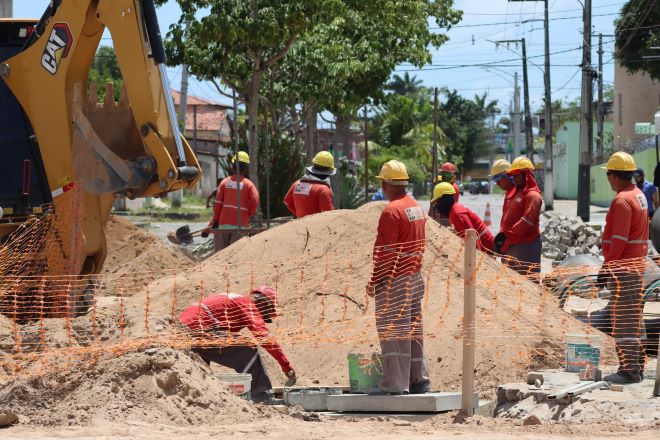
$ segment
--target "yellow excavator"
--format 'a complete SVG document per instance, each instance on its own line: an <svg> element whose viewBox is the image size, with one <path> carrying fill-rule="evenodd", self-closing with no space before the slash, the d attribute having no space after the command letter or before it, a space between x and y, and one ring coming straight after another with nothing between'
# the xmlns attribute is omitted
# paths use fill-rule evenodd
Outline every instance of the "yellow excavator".
<svg viewBox="0 0 660 440"><path fill-rule="evenodd" d="M0 244L14 253L24 251L23 261L40 260L28 265L1 265L0 278L18 277L71 276L93 282L93 276L101 271L107 249L104 229L116 195L132 198L160 196L172 191L193 188L201 176L200 166L190 146L181 135L167 77L165 52L153 0L52 0L40 20L0 19ZM112 88L108 89L103 104L98 103L96 89L88 87L88 74L105 30L110 32L124 84L119 102L114 101ZM12 246L12 242L27 225L47 215L57 219L50 226L49 239L57 242L61 252L47 252ZM81 300L82 292L68 295L69 313L53 308L49 315L70 314L71 304ZM79 202L73 204L67 192L79 187ZM70 226L72 217L80 220L80 230ZM30 289L26 288L17 295L31 296ZM75 314L85 313L85 307L74 308ZM0 298L8 287L0 286ZM25 305L33 302L26 298Z"/></svg>

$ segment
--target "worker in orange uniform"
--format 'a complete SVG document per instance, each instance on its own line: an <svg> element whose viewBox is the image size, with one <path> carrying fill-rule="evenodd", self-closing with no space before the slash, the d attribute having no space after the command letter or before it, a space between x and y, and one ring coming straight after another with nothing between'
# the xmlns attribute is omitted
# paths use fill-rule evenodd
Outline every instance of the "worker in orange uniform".
<svg viewBox="0 0 660 440"><path fill-rule="evenodd" d="M305 175L293 184L285 197L284 202L291 213L298 218L302 218L306 216L333 210L333 192L331 188L330 177L336 173L334 159L333 155L327 151L321 151L314 157L312 166L308 167Z"/></svg>
<svg viewBox="0 0 660 440"><path fill-rule="evenodd" d="M446 182L442 182L435 186L432 202L435 202L435 209L443 218L448 218L450 224L461 238L465 238L465 232L468 228L476 230L478 237L477 245L480 250L493 252L494 246L494 238L491 232L486 226L480 217L468 208L456 202L454 198L455 194L455 190L453 186Z"/></svg>
<svg viewBox="0 0 660 440"><path fill-rule="evenodd" d="M507 174L513 178L515 186L515 192L509 201L503 214L500 231L495 238L495 252L504 253L511 257L506 263L519 273L525 275L530 275L540 273L540 268L542 245L539 226L542 203L542 196L533 174L535 168L531 160L524 156L515 159Z"/></svg>
<svg viewBox="0 0 660 440"><path fill-rule="evenodd" d="M260 286L251 291L249 296L230 293L217 294L195 302L184 310L179 319L187 333L193 338L192 351L198 354L208 365L212 362L234 369L238 373L248 373L252 375L251 390L251 397L254 402L266 404L283 404L282 400L274 399L268 392L272 386L256 346L246 343L237 343L238 333L245 328L251 331L260 346L264 348L279 364L287 379L287 386L293 386L298 377L278 342L270 336L266 323L271 323L277 316L277 292L269 286Z"/></svg>
<svg viewBox="0 0 660 440"><path fill-rule="evenodd" d="M496 183L496 184L505 194L503 206L503 212L505 212L516 191L516 189L513 177L506 173L511 169L511 163L504 159L499 159L494 162L491 170L491 174L488 176L490 180ZM505 218L502 215L500 223L500 231L502 228L502 220Z"/></svg>
<svg viewBox="0 0 660 440"><path fill-rule="evenodd" d="M632 156L624 152L616 152L610 158L607 164L607 178L612 190L617 193L606 216L606 223L602 237L602 251L604 258L604 263L598 276L599 287L608 287L612 291L609 304L612 336L614 337L619 361L619 368L617 373L607 376L604 380L614 383L637 383L643 380L644 362L641 340L643 321L643 278L648 247L649 226L648 219L648 201L643 192L631 182L636 166Z"/></svg>
<svg viewBox="0 0 660 440"><path fill-rule="evenodd" d="M383 367L383 377L378 387L369 393L376 395L422 394L429 391L430 383L423 347L422 302L425 289L421 273L422 262L425 246L425 231L426 217L421 207L405 192L409 179L405 165L399 161L393 160L384 164L377 178L381 180L383 193L389 202L382 212L379 221L377 238L374 246L372 275L366 289L368 295L375 298L376 325L382 351Z"/></svg>
<svg viewBox="0 0 660 440"><path fill-rule="evenodd" d="M202 237L208 237L211 229L216 229L221 225L241 226L245 228L249 227L249 220L257 211L259 204L259 193L254 184L246 177L249 168L250 158L246 152L239 151L238 157L233 157L232 168L236 168L236 161L238 161L238 173L223 179L219 185L214 206L214 213L209 225L202 233ZM220 235L222 242L221 248L226 248L242 236L236 231Z"/></svg>
<svg viewBox="0 0 660 440"><path fill-rule="evenodd" d="M458 202L460 197L460 189L456 181L458 175L456 166L452 162L447 162L442 165L440 173L441 181L450 183L454 188L456 192L454 197L456 202ZM436 184L441 182L439 180Z"/></svg>

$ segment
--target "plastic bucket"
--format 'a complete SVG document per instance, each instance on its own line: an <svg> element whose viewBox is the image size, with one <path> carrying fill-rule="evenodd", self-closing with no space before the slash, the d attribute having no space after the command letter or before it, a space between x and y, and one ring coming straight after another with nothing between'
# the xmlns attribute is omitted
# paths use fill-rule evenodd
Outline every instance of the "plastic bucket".
<svg viewBox="0 0 660 440"><path fill-rule="evenodd" d="M247 400L250 400L251 388L251 384L252 376L249 374L230 373L228 374L220 374L216 375L216 378L227 386L228 390L233 394L235 394Z"/></svg>
<svg viewBox="0 0 660 440"><path fill-rule="evenodd" d="M567 372L577 372L588 367L598 368L600 360L601 350L601 337L596 335L574 334L568 334L567 337L565 367Z"/></svg>
<svg viewBox="0 0 660 440"><path fill-rule="evenodd" d="M353 353L348 353L349 381L351 393L358 394L363 393L367 393L371 390L379 385L383 377L382 357L380 353L363 354Z"/></svg>

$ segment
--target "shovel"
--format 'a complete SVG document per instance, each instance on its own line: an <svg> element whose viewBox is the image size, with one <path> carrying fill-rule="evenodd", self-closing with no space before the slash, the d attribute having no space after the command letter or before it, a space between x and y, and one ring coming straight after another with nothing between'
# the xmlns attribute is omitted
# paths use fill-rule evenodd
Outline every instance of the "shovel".
<svg viewBox="0 0 660 440"><path fill-rule="evenodd" d="M191 232L190 227L186 225L179 228L174 232L168 233L167 237L169 241L175 244L179 245L183 245L192 243L195 236L199 236L206 228Z"/></svg>

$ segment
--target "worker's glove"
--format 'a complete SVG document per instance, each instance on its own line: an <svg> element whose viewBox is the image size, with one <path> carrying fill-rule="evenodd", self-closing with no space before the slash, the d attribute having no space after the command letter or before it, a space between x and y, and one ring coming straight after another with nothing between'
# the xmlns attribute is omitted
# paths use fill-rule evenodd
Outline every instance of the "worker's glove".
<svg viewBox="0 0 660 440"><path fill-rule="evenodd" d="M503 253L502 252L502 249L506 240L506 236L502 231L495 236L494 241L494 251L499 254Z"/></svg>
<svg viewBox="0 0 660 440"><path fill-rule="evenodd" d="M291 370L285 373L288 379L285 384L285 387L291 387L295 385L297 381L297 376L295 370Z"/></svg>
<svg viewBox="0 0 660 440"><path fill-rule="evenodd" d="M207 227L202 231L201 236L203 238L208 238L210 233L210 228Z"/></svg>

